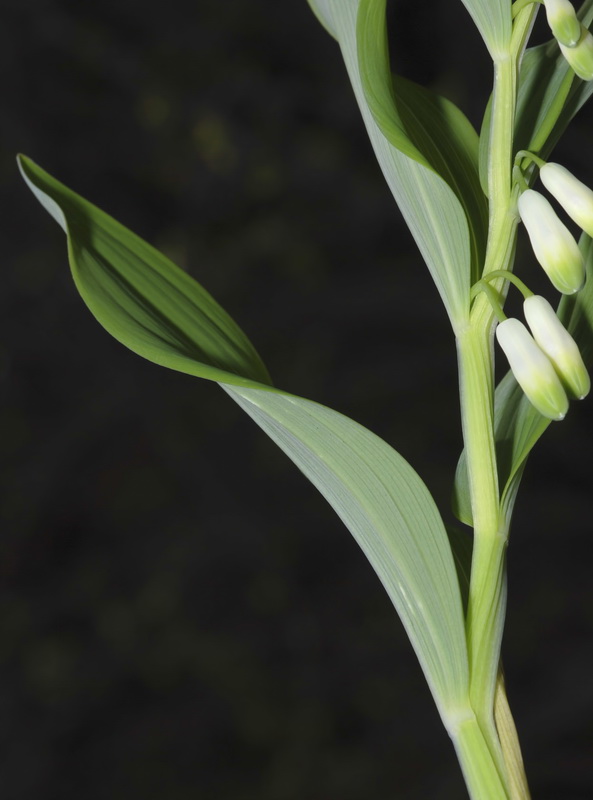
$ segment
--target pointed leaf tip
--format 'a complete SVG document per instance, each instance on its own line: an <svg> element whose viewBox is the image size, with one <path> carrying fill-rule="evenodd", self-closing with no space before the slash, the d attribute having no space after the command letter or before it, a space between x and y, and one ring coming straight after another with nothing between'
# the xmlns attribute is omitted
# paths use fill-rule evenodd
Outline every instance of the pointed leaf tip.
<svg viewBox="0 0 593 800"><path fill-rule="evenodd" d="M151 245L51 176L27 157L19 156L18 163L25 180L38 200L67 233L69 261L74 281L83 299L100 324L119 341L133 351L153 362L195 376L237 385L271 389L269 374L252 344L234 321L196 281Z"/></svg>

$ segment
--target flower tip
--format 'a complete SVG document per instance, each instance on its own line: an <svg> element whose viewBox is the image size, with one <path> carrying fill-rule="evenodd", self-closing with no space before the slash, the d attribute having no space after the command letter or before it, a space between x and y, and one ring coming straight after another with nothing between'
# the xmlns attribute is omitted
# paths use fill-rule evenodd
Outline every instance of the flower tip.
<svg viewBox="0 0 593 800"><path fill-rule="evenodd" d="M593 37L586 27L581 24L581 36L575 45L571 46L566 46L559 40L560 48L565 58L577 76L587 82L593 80Z"/></svg>
<svg viewBox="0 0 593 800"><path fill-rule="evenodd" d="M593 235L593 190L573 175L570 171L560 164L549 162L541 167L539 175L542 182L545 187L561 205L569 216L589 235Z"/></svg>
<svg viewBox="0 0 593 800"><path fill-rule="evenodd" d="M558 421L564 418L568 410L569 400L551 361L520 321L514 318L509 318L499 324L496 329L496 337L508 360L515 378L532 404L544 417Z"/></svg>
<svg viewBox="0 0 593 800"><path fill-rule="evenodd" d="M518 211L528 233L536 258L557 290L563 294L573 294L581 288L585 279L585 267L583 257L576 241L568 229L558 217L548 200L539 192L528 189L521 194L518 200ZM548 188L549 179L544 185Z"/></svg>
<svg viewBox="0 0 593 800"><path fill-rule="evenodd" d="M576 14L575 8L569 0L546 0L545 6L548 23L555 38L564 46L571 48L576 46L581 36L581 25Z"/></svg>

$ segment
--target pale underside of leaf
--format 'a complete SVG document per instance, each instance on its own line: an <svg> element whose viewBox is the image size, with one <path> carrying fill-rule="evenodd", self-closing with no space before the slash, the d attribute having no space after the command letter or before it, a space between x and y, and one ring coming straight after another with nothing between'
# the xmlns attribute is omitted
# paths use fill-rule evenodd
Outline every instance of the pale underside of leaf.
<svg viewBox="0 0 593 800"><path fill-rule="evenodd" d="M504 57L508 50L510 44L512 31L512 23L511 0L461 0L474 21L493 59Z"/></svg>
<svg viewBox="0 0 593 800"><path fill-rule="evenodd" d="M426 262L454 327L464 325L468 318L471 255L468 225L463 209L455 194L445 181L430 168L403 153L386 139L376 122L365 98L358 62L357 19L360 0L330 0L333 22L352 85L375 153L386 180Z"/></svg>
<svg viewBox="0 0 593 800"><path fill-rule="evenodd" d="M467 688L467 660L461 600L451 550L441 518L426 487L405 460L381 439L348 418L332 410L302 398L235 387L223 387L288 456L321 492L353 535L378 575L396 608L416 652L436 701L445 717L455 707L462 708Z"/></svg>
<svg viewBox="0 0 593 800"><path fill-rule="evenodd" d="M386 11L386 0L361 0L357 17L357 40L359 71L365 99L377 125L388 141L403 154L431 169L446 182L455 194L463 209L468 225L471 247L472 283L481 274L486 246L488 223L488 207L480 182L478 168L479 138L474 128L461 111L449 100L413 82L391 73L387 36Z"/></svg>
<svg viewBox="0 0 593 800"><path fill-rule="evenodd" d="M67 232L71 270L81 295L100 323L126 346L156 363L219 383L287 453L334 507L365 552L386 588L404 624L443 717L467 706L468 666L460 591L446 532L431 495L413 469L389 445L363 427L335 411L267 386L267 373L249 341L230 318L194 280L132 232L64 186L26 158L20 160L23 175L36 196Z"/></svg>

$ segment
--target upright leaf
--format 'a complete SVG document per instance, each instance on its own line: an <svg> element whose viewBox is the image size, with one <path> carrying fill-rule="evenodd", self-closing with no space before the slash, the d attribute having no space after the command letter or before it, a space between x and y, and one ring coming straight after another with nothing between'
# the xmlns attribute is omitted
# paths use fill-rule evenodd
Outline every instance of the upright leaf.
<svg viewBox="0 0 593 800"><path fill-rule="evenodd" d="M508 52L512 31L511 0L461 0L474 21L493 59L503 57Z"/></svg>
<svg viewBox="0 0 593 800"><path fill-rule="evenodd" d="M382 582L397 610L416 652L441 713L463 705L467 684L467 663L460 594L447 535L434 501L416 473L389 445L366 429L335 411L301 398L229 386L228 391L241 406L294 462L331 504L363 550Z"/></svg>
<svg viewBox="0 0 593 800"><path fill-rule="evenodd" d="M387 41L386 0L361 0L357 20L358 54L360 71L365 98L376 123L389 142L402 153L431 169L450 186L462 206L468 223L472 248L472 282L478 279L482 269L486 246L488 222L488 209L486 199L480 184L478 161L479 153L479 137L468 119L453 103L433 92L391 72Z"/></svg>
<svg viewBox="0 0 593 800"><path fill-rule="evenodd" d="M431 169L403 152L389 142L375 121L364 94L358 57L357 22L360 0L328 0L332 21L363 118L379 163L391 190L431 272L454 328L465 324L468 318L471 256L468 223L459 201L446 182Z"/></svg>
<svg viewBox="0 0 593 800"><path fill-rule="evenodd" d="M206 292L195 281L133 233L46 173L26 158L19 159L26 182L43 205L66 230L71 269L81 295L100 323L126 346L153 361L176 370L217 381L278 444L329 501L362 548L383 583L404 624L444 719L467 706L468 668L461 597L446 532L431 495L413 469L387 443L348 418L319 404L270 388L266 370L246 337Z"/></svg>

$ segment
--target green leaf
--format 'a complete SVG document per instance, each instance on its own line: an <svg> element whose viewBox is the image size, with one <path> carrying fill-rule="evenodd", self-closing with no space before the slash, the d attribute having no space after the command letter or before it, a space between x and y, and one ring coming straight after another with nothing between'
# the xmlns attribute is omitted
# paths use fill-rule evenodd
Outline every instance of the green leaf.
<svg viewBox="0 0 593 800"><path fill-rule="evenodd" d="M474 128L461 111L450 101L400 76L391 74L386 29L386 0L361 0L357 21L358 55L361 79L366 101L376 123L389 142L403 154L432 170L445 181L455 194L463 209L468 222L472 248L472 280L477 280L482 268L486 245L488 222L488 209L485 196L480 185L478 162L479 138Z"/></svg>
<svg viewBox="0 0 593 800"><path fill-rule="evenodd" d="M252 344L236 324L202 287L158 251L105 213L66 187L25 156L20 156L18 162L22 175L37 198L67 233L70 265L75 283L83 299L100 324L119 341L138 354L158 364L201 377L248 386L271 383L268 373Z"/></svg>
<svg viewBox="0 0 593 800"><path fill-rule="evenodd" d="M332 36L336 39L336 34L333 22L333 18L331 8L331 0L308 0L309 5L321 23Z"/></svg>
<svg viewBox="0 0 593 800"><path fill-rule="evenodd" d="M461 0L474 21L493 59L504 56L508 51L511 39L512 29L512 23L511 0Z"/></svg>
<svg viewBox="0 0 593 800"><path fill-rule="evenodd" d="M363 90L358 56L357 21L360 0L329 0L333 23L355 94L377 158L390 188L430 270L454 328L465 325L469 311L470 267L471 262L468 223L462 208L454 193L445 181L424 165L406 155L388 141L375 121Z"/></svg>
<svg viewBox="0 0 593 800"><path fill-rule="evenodd" d="M495 394L494 423L500 486L502 490L501 497L501 508L505 519L510 522L512 511L528 456L533 448L550 424L550 420L540 415L528 400L509 371L498 385ZM590 370L593 366L593 244L591 239L583 234L580 244L585 260L587 272L587 280L583 289L575 295L562 297L558 310L558 315L579 346L585 362ZM457 467L453 495L453 510L460 521L472 525L472 516L465 454L462 453Z"/></svg>
<svg viewBox="0 0 593 800"><path fill-rule="evenodd" d="M571 120L593 93L593 82L586 82L578 79L562 55L554 38L548 42L527 50L521 65L515 127L515 150L527 149L539 153L544 159L548 156ZM593 1L587 0L578 14L587 27L593 20Z"/></svg>
<svg viewBox="0 0 593 800"><path fill-rule="evenodd" d="M432 497L410 465L385 442L363 427L337 412L302 398L235 387L225 387L241 406L293 461L326 498L355 538L378 575L398 612L418 657L439 708L444 715L463 704L467 689L467 661L462 607L456 573L446 532Z"/></svg>
<svg viewBox="0 0 593 800"><path fill-rule="evenodd" d="M364 551L379 576L402 619L443 717L467 707L468 668L461 598L453 558L444 526L431 496L414 470L385 442L347 417L313 402L269 388L264 367L246 338L213 299L191 278L137 236L47 174L23 156L19 161L26 181L38 199L67 232L71 269L80 292L97 319L130 349L164 366L218 382L290 457L333 506Z"/></svg>

